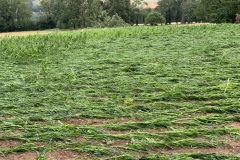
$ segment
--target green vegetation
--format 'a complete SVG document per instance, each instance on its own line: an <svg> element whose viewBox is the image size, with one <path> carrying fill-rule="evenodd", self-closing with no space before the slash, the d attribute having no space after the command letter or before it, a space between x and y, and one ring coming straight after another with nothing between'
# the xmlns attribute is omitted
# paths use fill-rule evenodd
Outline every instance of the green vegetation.
<svg viewBox="0 0 240 160"><path fill-rule="evenodd" d="M156 12L152 12L148 14L145 21L146 24L150 24L151 26L161 24L162 25L164 23L165 19L164 18L160 13Z"/></svg>
<svg viewBox="0 0 240 160"><path fill-rule="evenodd" d="M204 25L200 26L172 26L150 27L132 27L109 29L86 30L35 36L4 38L0 39L0 61L1 65L0 74L0 155L6 157L23 153L34 153L38 159L46 159L53 151L58 151L77 154L80 159L83 155L92 159L204 159L238 159L236 148L240 145L238 141L240 133L239 123L240 119L239 83L240 73L240 33L237 25Z"/></svg>
<svg viewBox="0 0 240 160"><path fill-rule="evenodd" d="M165 16L167 25L172 23L170 22L179 22L184 23L201 22L222 23L234 23L235 21L235 14L240 13L240 7L239 9L240 1L240 0L159 0L158 3L158 7L157 5L156 10L160 12Z"/></svg>
<svg viewBox="0 0 240 160"><path fill-rule="evenodd" d="M27 30L32 29L32 23L30 20L32 12L28 4L28 0L10 0L12 1L6 0L0 0L0 32L7 31L23 30Z"/></svg>
<svg viewBox="0 0 240 160"><path fill-rule="evenodd" d="M227 23L235 23L236 14L240 13L240 0L171 0L159 0L156 8L148 8L148 5L145 0L0 0L0 32L24 30L39 30L56 28L63 29L96 28L105 27L117 27L122 26L144 24L148 15L148 22L153 13L159 12L163 15L165 20L162 17L157 20L155 15L153 20L160 23L171 24L171 22L181 22L182 24L196 22Z"/></svg>

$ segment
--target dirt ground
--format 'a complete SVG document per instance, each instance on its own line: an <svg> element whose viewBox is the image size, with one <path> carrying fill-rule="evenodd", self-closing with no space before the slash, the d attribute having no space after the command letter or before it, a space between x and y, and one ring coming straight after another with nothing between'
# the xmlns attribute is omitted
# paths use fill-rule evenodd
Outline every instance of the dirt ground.
<svg viewBox="0 0 240 160"><path fill-rule="evenodd" d="M15 32L8 32L0 33L0 37L4 37L3 38L7 37L22 36L36 35L41 34L41 35L43 34L47 34L55 32L52 30L46 30L44 31L29 31Z"/></svg>

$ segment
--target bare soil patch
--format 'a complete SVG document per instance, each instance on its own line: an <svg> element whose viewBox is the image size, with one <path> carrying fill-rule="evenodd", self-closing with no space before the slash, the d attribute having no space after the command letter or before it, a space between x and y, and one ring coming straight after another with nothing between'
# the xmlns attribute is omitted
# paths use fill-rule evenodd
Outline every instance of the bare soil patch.
<svg viewBox="0 0 240 160"><path fill-rule="evenodd" d="M129 131L122 131L108 130L104 130L102 131L106 134L120 135L122 135L130 133Z"/></svg>
<svg viewBox="0 0 240 160"><path fill-rule="evenodd" d="M181 118L183 119L178 119L177 122L180 123L186 123L194 121L193 120L193 118Z"/></svg>
<svg viewBox="0 0 240 160"><path fill-rule="evenodd" d="M0 140L0 148L8 148L15 147L21 144L20 142L13 140L8 140L4 141Z"/></svg>
<svg viewBox="0 0 240 160"><path fill-rule="evenodd" d="M171 155L185 153L202 153L207 154L211 153L222 154L240 154L240 146L236 147L230 146L230 149L229 147L225 148L187 148L177 149L165 151L160 152L167 155Z"/></svg>
<svg viewBox="0 0 240 160"><path fill-rule="evenodd" d="M240 142L236 141L232 141L226 146L214 148L185 148L167 149L156 149L152 151L149 152L153 154L159 153L167 155L183 154L186 153L199 153L208 154L212 153L221 154L236 154L240 155ZM206 139L198 139L202 141Z"/></svg>
<svg viewBox="0 0 240 160"><path fill-rule="evenodd" d="M80 143L84 142L88 142L89 141L85 138L82 137L78 137L76 138L72 141L77 142L82 142Z"/></svg>
<svg viewBox="0 0 240 160"><path fill-rule="evenodd" d="M114 140L113 144L111 145L114 146L124 146L130 143L132 141L128 140Z"/></svg>
<svg viewBox="0 0 240 160"><path fill-rule="evenodd" d="M115 120L113 119L70 119L62 122L65 124L76 125L96 125L109 123Z"/></svg>
<svg viewBox="0 0 240 160"><path fill-rule="evenodd" d="M107 124L112 123L120 124L128 122L141 122L138 120L132 120L128 118L123 118L119 119L71 119L64 121L63 122L63 123L73 125L94 125L94 126Z"/></svg>
<svg viewBox="0 0 240 160"><path fill-rule="evenodd" d="M238 141L234 141L230 142L230 143L228 148L231 153L236 154L240 154L240 142Z"/></svg>
<svg viewBox="0 0 240 160"><path fill-rule="evenodd" d="M44 142L35 142L35 145L41 147L49 146L48 145L48 143Z"/></svg>
<svg viewBox="0 0 240 160"><path fill-rule="evenodd" d="M37 154L33 152L26 152L24 153L19 153L21 154L15 153L17 154L8 154L4 156L0 156L0 160L36 160L37 158Z"/></svg>
<svg viewBox="0 0 240 160"><path fill-rule="evenodd" d="M237 129L240 129L240 122L234 122L228 125L232 127L233 127Z"/></svg>
<svg viewBox="0 0 240 160"><path fill-rule="evenodd" d="M1 117L0 115L0 120L3 119L12 118L14 116L8 115L2 115ZM1 34L1 33L0 32L0 34Z"/></svg>
<svg viewBox="0 0 240 160"><path fill-rule="evenodd" d="M21 130L13 130L12 132L14 135L19 134L25 133Z"/></svg>
<svg viewBox="0 0 240 160"><path fill-rule="evenodd" d="M149 129L139 130L142 132L155 133L156 134L166 132L169 130L161 128L159 129Z"/></svg>
<svg viewBox="0 0 240 160"><path fill-rule="evenodd" d="M50 123L46 121L37 121L35 122L41 125L49 125Z"/></svg>
<svg viewBox="0 0 240 160"><path fill-rule="evenodd" d="M45 157L46 157L47 160L54 160L52 159L56 160L54 159L61 160L66 160L75 158L84 160L91 159L91 156L85 154L72 151L60 150L56 151L48 152Z"/></svg>
<svg viewBox="0 0 240 160"><path fill-rule="evenodd" d="M16 32L12 32L0 33L0 37L4 38L9 37L24 36L35 35L39 35L53 33L53 31L49 30L45 30L47 31L30 31Z"/></svg>

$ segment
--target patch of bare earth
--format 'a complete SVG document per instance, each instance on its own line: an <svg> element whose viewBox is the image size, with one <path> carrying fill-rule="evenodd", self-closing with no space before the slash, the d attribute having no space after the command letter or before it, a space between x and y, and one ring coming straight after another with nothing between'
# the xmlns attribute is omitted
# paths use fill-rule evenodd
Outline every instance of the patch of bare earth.
<svg viewBox="0 0 240 160"><path fill-rule="evenodd" d="M161 128L159 129L149 129L139 130L142 132L152 133L156 134L166 132L169 130Z"/></svg>
<svg viewBox="0 0 240 160"><path fill-rule="evenodd" d="M107 124L111 123L120 124L128 122L140 122L140 120L134 120L127 118L123 118L119 119L70 119L62 122L65 124L76 125L94 125L94 126Z"/></svg>
<svg viewBox="0 0 240 160"><path fill-rule="evenodd" d="M192 122L193 119L191 118L181 118L183 119L178 119L177 122L180 123L185 123Z"/></svg>
<svg viewBox="0 0 240 160"><path fill-rule="evenodd" d="M112 119L70 119L62 122L65 124L76 125L94 125L105 124L110 123L114 120Z"/></svg>
<svg viewBox="0 0 240 160"><path fill-rule="evenodd" d="M192 148L175 148L171 149L163 148L158 148L151 150L145 151L147 152L142 152L138 153L138 152L134 154L134 157L139 158L145 155L150 154L158 154L169 155L173 155L189 153L193 153L212 154L212 153L219 154L235 154L240 155L240 141L234 140L229 136L231 135L225 135L218 138L226 142L226 145L217 147L215 148L196 148L198 147ZM200 137L196 138L196 140L197 141L205 142L210 140L204 137Z"/></svg>
<svg viewBox="0 0 240 160"><path fill-rule="evenodd" d="M130 133L129 131L122 131L108 130L104 130L103 132L107 134L120 135L122 135Z"/></svg>
<svg viewBox="0 0 240 160"><path fill-rule="evenodd" d="M127 118L126 118L122 118L117 120L116 121L117 124L128 123L133 123L142 122L142 120L138 120L134 119L135 120Z"/></svg>
<svg viewBox="0 0 240 160"><path fill-rule="evenodd" d="M0 160L36 160L37 158L37 154L33 152L26 152L24 153L18 153L12 154L8 154L4 156L0 156Z"/></svg>
<svg viewBox="0 0 240 160"><path fill-rule="evenodd" d="M123 146L127 145L132 141L128 140L114 140L113 144L111 145L114 146Z"/></svg>
<svg viewBox="0 0 240 160"><path fill-rule="evenodd" d="M105 146L118 147L122 147L129 144L130 142L131 144L131 140L119 139L110 141L104 140L91 140L91 144L97 146Z"/></svg>
<svg viewBox="0 0 240 160"><path fill-rule="evenodd" d="M209 113L192 113L194 114L189 114L185 115L185 118L194 119L192 118L201 117L206 117L212 115Z"/></svg>
<svg viewBox="0 0 240 160"><path fill-rule="evenodd" d="M21 130L13 130L12 132L14 135L19 134L25 133Z"/></svg>
<svg viewBox="0 0 240 160"><path fill-rule="evenodd" d="M41 125L49 125L50 123L46 121L37 121L35 122Z"/></svg>
<svg viewBox="0 0 240 160"><path fill-rule="evenodd" d="M234 122L230 124L229 125L229 126L237 129L240 129L240 122Z"/></svg>
<svg viewBox="0 0 240 160"><path fill-rule="evenodd" d="M85 138L81 137L78 137L76 138L72 141L77 142L84 143L82 142L87 142L89 141Z"/></svg>
<svg viewBox="0 0 240 160"><path fill-rule="evenodd" d="M186 115L182 118L177 119L175 122L179 124L190 123L194 121L194 119L199 118L205 118L212 115L213 114L207 113L195 113L193 114L188 114Z"/></svg>
<svg viewBox="0 0 240 160"><path fill-rule="evenodd" d="M218 154L235 154L240 155L240 142L238 142L234 141L229 144L230 145L226 147L212 148L185 148L167 149L155 149L151 151L147 151L147 153L138 153L134 154L134 157L139 158L143 157L144 155L153 154L173 155L175 155L189 153L194 153L211 154L213 153Z"/></svg>
<svg viewBox="0 0 240 160"><path fill-rule="evenodd" d="M156 149L149 152L152 154L159 154L159 153L167 155L171 155L187 153L201 153L206 154L210 153L223 154L240 154L240 142L236 141L231 141L227 146L223 146L215 148L184 148L166 149ZM199 138L199 141L204 141L207 139L203 138Z"/></svg>
<svg viewBox="0 0 240 160"><path fill-rule="evenodd" d="M48 143L44 142L35 142L35 145L39 147L43 147L48 146Z"/></svg>
<svg viewBox="0 0 240 160"><path fill-rule="evenodd" d="M0 119L6 119L14 117L11 115L2 115L4 116L0 116Z"/></svg>
<svg viewBox="0 0 240 160"><path fill-rule="evenodd" d="M45 157L46 157L47 160L67 160L75 158L77 159L86 160L91 159L91 156L85 154L72 151L63 150L60 150L56 151L48 152Z"/></svg>
<svg viewBox="0 0 240 160"><path fill-rule="evenodd" d="M4 137L8 137L14 135L21 134L24 132L21 130L15 129L17 130L13 130L9 131L11 130L4 131L0 131L1 136Z"/></svg>
<svg viewBox="0 0 240 160"><path fill-rule="evenodd" d="M0 38L3 37L4 38L8 37L23 36L35 35L39 35L53 33L53 31L25 31L21 32L12 32L0 33Z"/></svg>
<svg viewBox="0 0 240 160"><path fill-rule="evenodd" d="M0 148L8 148L15 147L21 144L20 142L13 140L8 140L4 141L0 140Z"/></svg>
<svg viewBox="0 0 240 160"><path fill-rule="evenodd" d="M181 148L183 149L178 149L163 151L158 151L161 153L168 155L180 154L185 153L202 153L206 154L208 153L225 154L240 154L240 148L236 149L238 148Z"/></svg>
<svg viewBox="0 0 240 160"><path fill-rule="evenodd" d="M148 154L149 153L139 152L141 153L137 153L133 154L135 158L139 159L144 156Z"/></svg>
<svg viewBox="0 0 240 160"><path fill-rule="evenodd" d="M235 154L239 154L240 156L240 142L238 141L232 141L228 144L230 145L226 148L231 152L229 153Z"/></svg>

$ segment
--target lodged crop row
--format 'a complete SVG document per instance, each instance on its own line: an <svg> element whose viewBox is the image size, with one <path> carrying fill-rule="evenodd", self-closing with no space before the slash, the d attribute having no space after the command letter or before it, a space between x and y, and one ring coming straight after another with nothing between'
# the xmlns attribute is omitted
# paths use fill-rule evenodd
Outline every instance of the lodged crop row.
<svg viewBox="0 0 240 160"><path fill-rule="evenodd" d="M40 160L53 158L78 159L200 159L238 159L240 143L238 142L240 130L239 102L240 56L239 25L222 24L224 25L174 26L144 27L133 27L62 32L56 32L51 34L22 37L2 38L0 40L0 142L0 158L27 157Z"/></svg>

